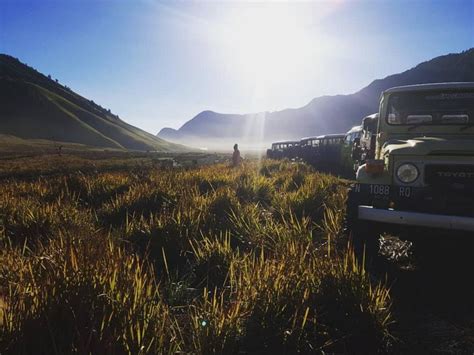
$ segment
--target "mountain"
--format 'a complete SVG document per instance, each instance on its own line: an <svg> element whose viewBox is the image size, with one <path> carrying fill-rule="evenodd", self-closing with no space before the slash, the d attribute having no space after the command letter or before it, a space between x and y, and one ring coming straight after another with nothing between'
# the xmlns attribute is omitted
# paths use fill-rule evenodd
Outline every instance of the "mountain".
<svg viewBox="0 0 474 355"><path fill-rule="evenodd" d="M234 141L252 144L259 141L267 142L279 140L296 139L306 136L345 132L354 125L359 124L362 117L378 111L379 100L381 92L391 87L405 85L439 82L449 82L474 81L474 47L464 52L441 56L422 63L404 72L373 81L371 84L357 92L349 95L323 96L314 99L304 107L273 112L264 112L256 114L223 114L205 110L176 130L169 128L164 128L158 133L159 137L172 141L217 146L223 144L228 145Z"/></svg>
<svg viewBox="0 0 474 355"><path fill-rule="evenodd" d="M0 134L4 136L14 136L19 138L33 141L38 139L58 142L73 143L96 147L136 150L171 151L184 151L185 147L166 141L129 124L99 105L79 95L66 86L62 85L51 78L22 63L17 59L8 55L0 54Z"/></svg>

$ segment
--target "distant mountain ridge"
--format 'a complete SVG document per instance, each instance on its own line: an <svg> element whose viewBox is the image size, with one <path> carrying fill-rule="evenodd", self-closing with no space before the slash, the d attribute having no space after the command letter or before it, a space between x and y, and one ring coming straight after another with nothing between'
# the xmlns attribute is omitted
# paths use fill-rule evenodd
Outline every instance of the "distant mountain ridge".
<svg viewBox="0 0 474 355"><path fill-rule="evenodd" d="M170 151L179 151L186 150L183 146L168 142L125 122L108 110L74 92L51 78L42 74L11 56L4 54L0 54L0 134L16 136L22 139L41 139L68 143L76 143L94 147L137 150Z"/></svg>
<svg viewBox="0 0 474 355"><path fill-rule="evenodd" d="M249 142L257 140L272 141L286 139L298 139L305 136L318 135L332 133L344 133L354 125L359 124L362 117L378 111L379 100L381 92L391 87L406 85L440 82L451 82L474 81L474 48L459 53L444 55L422 63L409 70L380 79L375 80L366 87L355 93L347 95L323 96L315 98L304 107L279 111L253 114L223 114L204 110L177 130L170 128L164 128L157 134L161 138L176 142L194 142L210 145L231 140Z"/></svg>

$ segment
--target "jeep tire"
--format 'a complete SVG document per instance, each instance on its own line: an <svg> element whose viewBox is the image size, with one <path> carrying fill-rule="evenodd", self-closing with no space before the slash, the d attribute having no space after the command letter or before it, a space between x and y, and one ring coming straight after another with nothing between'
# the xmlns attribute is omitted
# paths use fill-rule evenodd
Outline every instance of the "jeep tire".
<svg viewBox="0 0 474 355"><path fill-rule="evenodd" d="M365 259L367 266L378 262L379 256L379 245L380 230L379 226L375 223L364 221L358 219L358 207L362 201L351 187L348 192L346 207L345 223L344 230L350 244L354 249L355 254L361 262Z"/></svg>

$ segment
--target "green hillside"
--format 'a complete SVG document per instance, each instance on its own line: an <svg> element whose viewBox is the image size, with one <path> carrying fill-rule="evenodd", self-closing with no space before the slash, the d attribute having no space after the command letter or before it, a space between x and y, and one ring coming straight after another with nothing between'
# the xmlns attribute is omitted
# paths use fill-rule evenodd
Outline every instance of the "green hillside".
<svg viewBox="0 0 474 355"><path fill-rule="evenodd" d="M0 134L15 136L24 139L41 139L62 142L76 143L94 147L139 150L168 151L183 151L187 149L183 146L170 143L125 122L105 108L77 94L67 87L48 77L8 55L0 54Z"/></svg>

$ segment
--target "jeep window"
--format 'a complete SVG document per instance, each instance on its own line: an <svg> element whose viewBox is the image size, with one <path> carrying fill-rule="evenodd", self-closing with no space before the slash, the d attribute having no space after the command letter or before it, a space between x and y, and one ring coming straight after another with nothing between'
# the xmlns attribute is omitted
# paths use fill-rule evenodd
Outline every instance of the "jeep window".
<svg viewBox="0 0 474 355"><path fill-rule="evenodd" d="M364 130L363 133L363 138L367 140L370 139L371 135L371 132L368 130Z"/></svg>
<svg viewBox="0 0 474 355"><path fill-rule="evenodd" d="M392 125L462 125L468 123L474 123L474 91L451 91L405 92L392 94L389 98L387 116L387 122Z"/></svg>

